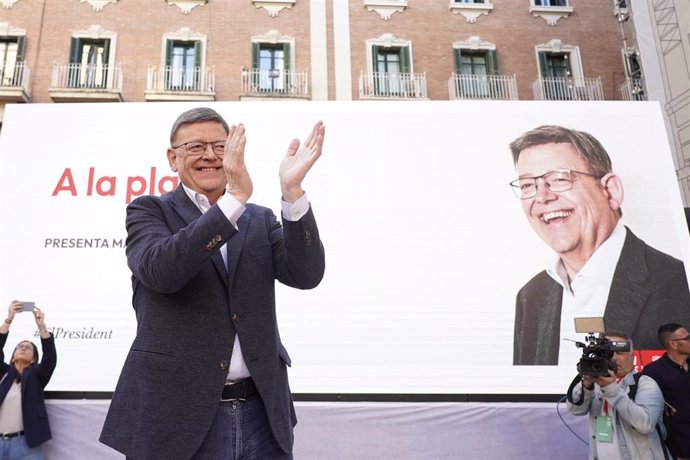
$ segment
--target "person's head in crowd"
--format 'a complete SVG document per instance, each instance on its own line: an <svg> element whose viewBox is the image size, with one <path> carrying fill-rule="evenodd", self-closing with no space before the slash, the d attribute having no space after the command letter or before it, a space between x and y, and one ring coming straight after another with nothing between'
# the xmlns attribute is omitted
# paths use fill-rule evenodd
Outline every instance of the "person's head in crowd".
<svg viewBox="0 0 690 460"><path fill-rule="evenodd" d="M611 359L616 365L616 377L621 378L631 372L634 368L634 350L632 340L629 334L619 331L613 330L609 330L604 333L604 335L607 339L613 342L628 342L629 346L629 351L614 351L613 355Z"/></svg>
<svg viewBox="0 0 690 460"><path fill-rule="evenodd" d="M205 107L200 107L183 112L172 125L170 137L170 146L167 151L170 166L173 171L177 173L183 184L193 190L206 196L212 205L225 191L227 180L223 165L224 150L230 128L222 116L213 109Z"/></svg>
<svg viewBox="0 0 690 460"><path fill-rule="evenodd" d="M688 329L677 323L670 323L659 326L658 333L659 341L669 354L673 354L690 356L690 333Z"/></svg>
<svg viewBox="0 0 690 460"><path fill-rule="evenodd" d="M11 361L11 364L22 363L28 366L35 364L39 361L39 354L38 349L34 343L27 340L25 340L18 343L14 350Z"/></svg>
<svg viewBox="0 0 690 460"><path fill-rule="evenodd" d="M510 183L522 204L523 210L535 232L560 256L569 272L579 270L599 246L610 236L622 216L623 186L619 177L613 173L610 157L599 141L588 133L553 125L544 125L527 132L512 142L510 146L518 178Z"/></svg>

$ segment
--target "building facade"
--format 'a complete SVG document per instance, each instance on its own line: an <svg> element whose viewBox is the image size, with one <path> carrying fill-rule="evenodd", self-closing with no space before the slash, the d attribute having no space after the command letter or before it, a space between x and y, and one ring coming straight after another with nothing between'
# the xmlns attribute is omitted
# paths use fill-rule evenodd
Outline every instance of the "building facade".
<svg viewBox="0 0 690 460"><path fill-rule="evenodd" d="M0 0L0 123L6 104L25 103L268 100L439 100L488 99L521 100L631 100L648 98L643 66L628 0L58 0ZM677 85L669 69L663 78L675 95L665 103L676 121L687 104L688 85ZM687 139L686 130L672 136L676 150L676 164L684 189L688 189ZM659 49L667 69L677 53L687 51L687 39L681 47L667 44ZM657 20L653 31L663 42L667 29ZM687 126L687 116L673 125Z"/></svg>
<svg viewBox="0 0 690 460"><path fill-rule="evenodd" d="M649 100L660 101L664 115L671 149L673 153L681 191L686 207L690 202L690 0L659 0L651 2L646 0L631 0L630 20L634 25L634 40L640 53L641 62L644 72L645 86Z"/></svg>

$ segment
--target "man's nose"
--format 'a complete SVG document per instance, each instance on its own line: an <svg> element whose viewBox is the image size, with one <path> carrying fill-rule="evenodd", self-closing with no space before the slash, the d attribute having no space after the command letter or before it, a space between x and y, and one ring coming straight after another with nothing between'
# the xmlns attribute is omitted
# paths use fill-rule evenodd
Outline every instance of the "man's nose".
<svg viewBox="0 0 690 460"><path fill-rule="evenodd" d="M202 157L210 159L215 159L217 156L213 148L213 144L211 143L207 143L203 154Z"/></svg>
<svg viewBox="0 0 690 460"><path fill-rule="evenodd" d="M538 178L535 183L536 189L535 201L540 203L544 203L555 199L558 197L555 193L550 190L544 178Z"/></svg>

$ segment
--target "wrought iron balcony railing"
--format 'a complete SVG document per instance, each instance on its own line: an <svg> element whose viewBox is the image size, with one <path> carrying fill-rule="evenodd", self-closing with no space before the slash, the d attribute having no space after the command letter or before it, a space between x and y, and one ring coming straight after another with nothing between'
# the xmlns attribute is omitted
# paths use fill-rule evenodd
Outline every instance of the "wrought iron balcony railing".
<svg viewBox="0 0 690 460"><path fill-rule="evenodd" d="M186 67L174 66L164 66L160 67L153 65L149 65L147 75L147 80L146 99L178 99L177 95L184 97L191 96L190 99L215 99L215 70L213 66L204 68L197 66Z"/></svg>
<svg viewBox="0 0 690 460"><path fill-rule="evenodd" d="M604 100L603 90L600 77L594 78L586 78L582 79L566 77L540 77L532 83L534 98L536 100L570 100L577 101Z"/></svg>
<svg viewBox="0 0 690 460"><path fill-rule="evenodd" d="M241 75L241 93L245 96L257 96L261 97L268 96L300 98L309 98L309 81L307 71L302 71L275 69L261 69L253 68L251 69L243 69Z"/></svg>
<svg viewBox="0 0 690 460"><path fill-rule="evenodd" d="M359 80L359 91L360 99L428 99L427 92L426 77L425 73L393 73L377 72L369 73L361 72Z"/></svg>
<svg viewBox="0 0 690 460"><path fill-rule="evenodd" d="M0 101L13 102L28 102L30 98L29 94L30 74L30 70L25 60L8 65L0 65Z"/></svg>
<svg viewBox="0 0 690 460"><path fill-rule="evenodd" d="M449 99L482 99L505 100L517 100L518 96L516 79L515 75L466 75L453 73L448 82L449 94Z"/></svg>

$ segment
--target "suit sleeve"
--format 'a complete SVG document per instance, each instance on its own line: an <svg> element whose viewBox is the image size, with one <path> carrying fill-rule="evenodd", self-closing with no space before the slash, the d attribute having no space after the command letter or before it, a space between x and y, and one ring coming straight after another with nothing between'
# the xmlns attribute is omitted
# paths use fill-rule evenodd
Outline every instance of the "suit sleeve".
<svg viewBox="0 0 690 460"><path fill-rule="evenodd" d="M48 385L56 366L57 360L56 348L55 346L54 337L51 332L50 338L41 339L41 347L42 345L43 356L40 362L36 367L36 374L43 388Z"/></svg>
<svg viewBox="0 0 690 460"><path fill-rule="evenodd" d="M147 196L133 201L127 208L126 226L127 230L127 239L126 250L128 266L136 278L150 288L160 293L174 293L184 287L203 267L219 247L237 232L219 208L215 206L188 225L174 232L171 221L174 217L169 205L157 197ZM216 242L212 249L208 246L211 240Z"/></svg>
<svg viewBox="0 0 690 460"><path fill-rule="evenodd" d="M271 212L267 219L271 219L267 224L270 229L270 238L273 252L277 278L280 282L289 286L301 289L310 289L316 287L322 279L325 271L325 254L311 205L308 212L299 221L292 221L284 220L282 228Z"/></svg>

